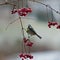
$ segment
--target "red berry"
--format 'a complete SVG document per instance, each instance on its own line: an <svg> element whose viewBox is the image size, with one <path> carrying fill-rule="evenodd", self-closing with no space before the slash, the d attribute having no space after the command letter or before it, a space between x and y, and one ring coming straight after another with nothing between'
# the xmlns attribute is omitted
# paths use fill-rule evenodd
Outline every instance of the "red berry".
<svg viewBox="0 0 60 60"><path fill-rule="evenodd" d="M33 59L33 56L30 56L30 59Z"/></svg>
<svg viewBox="0 0 60 60"><path fill-rule="evenodd" d="M28 14L25 12L22 13L24 17L25 16Z"/></svg>
<svg viewBox="0 0 60 60"><path fill-rule="evenodd" d="M33 56L29 54L21 54L19 55L21 59L22 57L22 60L27 59L25 58L33 59Z"/></svg>
<svg viewBox="0 0 60 60"><path fill-rule="evenodd" d="M23 38L25 44L27 41L27 39L25 38Z"/></svg>
<svg viewBox="0 0 60 60"><path fill-rule="evenodd" d="M19 55L20 59L21 58L25 56L22 54Z"/></svg>
<svg viewBox="0 0 60 60"><path fill-rule="evenodd" d="M60 29L60 25L59 25L55 28Z"/></svg>
<svg viewBox="0 0 60 60"><path fill-rule="evenodd" d="M18 11L17 11L20 16L26 16L28 12L31 13L32 12L31 8L20 8L22 9L18 9Z"/></svg>
<svg viewBox="0 0 60 60"><path fill-rule="evenodd" d="M24 60L24 58L21 59Z"/></svg>
<svg viewBox="0 0 60 60"><path fill-rule="evenodd" d="M27 8L27 12L30 13L32 12L32 9L31 8Z"/></svg>
<svg viewBox="0 0 60 60"><path fill-rule="evenodd" d="M23 12L30 13L32 12L32 9L30 8L21 8L22 13Z"/></svg>
<svg viewBox="0 0 60 60"><path fill-rule="evenodd" d="M28 14L26 12L18 11L18 14L21 16L26 16Z"/></svg>
<svg viewBox="0 0 60 60"><path fill-rule="evenodd" d="M52 22L48 22L49 25L52 25Z"/></svg>
<svg viewBox="0 0 60 60"><path fill-rule="evenodd" d="M17 12L20 13L21 11L21 9L18 9Z"/></svg>
<svg viewBox="0 0 60 60"><path fill-rule="evenodd" d="M22 14L21 9L18 9L17 11L20 16Z"/></svg>
<svg viewBox="0 0 60 60"><path fill-rule="evenodd" d="M51 28L51 25L48 25L49 28Z"/></svg>
<svg viewBox="0 0 60 60"><path fill-rule="evenodd" d="M48 22L48 27L51 28L51 26L54 26L58 24L55 22Z"/></svg>
<svg viewBox="0 0 60 60"><path fill-rule="evenodd" d="M17 12L16 8L15 10L13 10L12 9L11 14L15 14Z"/></svg>
<svg viewBox="0 0 60 60"><path fill-rule="evenodd" d="M50 22L48 22L48 27L51 28L52 23Z"/></svg>
<svg viewBox="0 0 60 60"><path fill-rule="evenodd" d="M31 42L29 42L25 45L28 46L32 47L33 43Z"/></svg>
<svg viewBox="0 0 60 60"><path fill-rule="evenodd" d="M18 11L19 14L21 11L21 9L16 10Z"/></svg>
<svg viewBox="0 0 60 60"><path fill-rule="evenodd" d="M51 25L53 25L52 21L50 24Z"/></svg>
<svg viewBox="0 0 60 60"><path fill-rule="evenodd" d="M21 12L17 13L21 16L23 16L23 13Z"/></svg>
<svg viewBox="0 0 60 60"><path fill-rule="evenodd" d="M47 22L50 23L52 22Z"/></svg>
<svg viewBox="0 0 60 60"><path fill-rule="evenodd" d="M28 54L25 55L25 56L30 59L33 59L33 56Z"/></svg>
<svg viewBox="0 0 60 60"><path fill-rule="evenodd" d="M27 10L27 8L21 8L22 13L23 12L26 12Z"/></svg>
<svg viewBox="0 0 60 60"><path fill-rule="evenodd" d="M20 54L19 57L22 58L26 59L27 58L25 54Z"/></svg>

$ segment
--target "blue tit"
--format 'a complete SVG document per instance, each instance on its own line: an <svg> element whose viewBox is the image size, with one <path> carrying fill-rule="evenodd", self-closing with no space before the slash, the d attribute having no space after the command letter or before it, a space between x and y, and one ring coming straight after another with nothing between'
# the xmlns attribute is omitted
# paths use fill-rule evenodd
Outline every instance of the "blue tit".
<svg viewBox="0 0 60 60"><path fill-rule="evenodd" d="M29 24L26 32L31 35L35 35L39 37L41 40L42 37L38 35L30 24Z"/></svg>

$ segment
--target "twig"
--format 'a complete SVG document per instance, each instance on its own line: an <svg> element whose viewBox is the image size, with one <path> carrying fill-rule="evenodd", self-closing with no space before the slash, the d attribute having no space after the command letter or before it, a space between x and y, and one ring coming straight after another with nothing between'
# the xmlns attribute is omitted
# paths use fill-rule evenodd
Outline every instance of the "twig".
<svg viewBox="0 0 60 60"><path fill-rule="evenodd" d="M50 21L48 12L48 8L46 7L47 19L49 21Z"/></svg>
<svg viewBox="0 0 60 60"><path fill-rule="evenodd" d="M21 19L21 17L19 17L22 29L23 38L24 38L24 34L23 27ZM23 40L22 43L22 53L24 53L23 48L24 44L23 46Z"/></svg>
<svg viewBox="0 0 60 60"><path fill-rule="evenodd" d="M11 3L7 1L6 1L2 3L0 3L0 5L10 5L17 6L13 3Z"/></svg>
<svg viewBox="0 0 60 60"><path fill-rule="evenodd" d="M51 9L55 12L59 14L60 14L60 12L54 9L49 5L47 5L39 1L35 1L35 0L32 2L36 2L41 4ZM29 0L31 1L33 0Z"/></svg>
<svg viewBox="0 0 60 60"><path fill-rule="evenodd" d="M24 30L23 25L21 19L21 17L19 17L22 29L23 37L24 38L25 37L24 34Z"/></svg>
<svg viewBox="0 0 60 60"><path fill-rule="evenodd" d="M6 30L7 30L9 26L18 20L19 20L19 18L9 23L5 29Z"/></svg>

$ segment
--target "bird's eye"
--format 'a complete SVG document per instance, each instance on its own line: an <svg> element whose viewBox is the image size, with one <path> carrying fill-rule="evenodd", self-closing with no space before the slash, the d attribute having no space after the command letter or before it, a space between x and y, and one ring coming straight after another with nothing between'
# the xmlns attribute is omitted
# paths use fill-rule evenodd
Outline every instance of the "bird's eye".
<svg viewBox="0 0 60 60"><path fill-rule="evenodd" d="M30 27L31 29L31 26Z"/></svg>

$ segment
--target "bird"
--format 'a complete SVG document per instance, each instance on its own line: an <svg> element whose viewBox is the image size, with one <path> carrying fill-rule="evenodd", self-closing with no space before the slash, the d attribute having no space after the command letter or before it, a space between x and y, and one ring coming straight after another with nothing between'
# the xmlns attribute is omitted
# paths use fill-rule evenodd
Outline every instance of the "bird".
<svg viewBox="0 0 60 60"><path fill-rule="evenodd" d="M29 24L26 32L31 35L35 35L41 39L42 37L38 35L30 24Z"/></svg>

